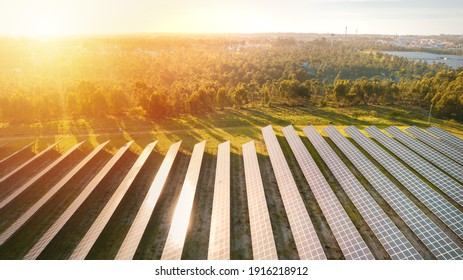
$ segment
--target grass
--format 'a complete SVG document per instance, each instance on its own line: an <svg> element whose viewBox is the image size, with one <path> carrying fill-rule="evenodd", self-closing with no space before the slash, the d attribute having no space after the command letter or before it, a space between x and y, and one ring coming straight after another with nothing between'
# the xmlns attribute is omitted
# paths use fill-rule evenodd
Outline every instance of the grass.
<svg viewBox="0 0 463 280"><path fill-rule="evenodd" d="M289 107L285 106L271 107L254 107L250 106L242 109L233 109L229 108L222 111L217 111L200 117L188 115L177 118L159 121L140 120L127 117L116 118L112 117L93 119L73 119L53 121L26 125L12 125L4 124L0 125L0 144L14 142L8 146L9 150L13 150L25 145L27 141L38 139L35 149L39 150L55 141L60 141L59 150L66 150L78 142L85 140L93 147L107 140L111 140L107 150L113 154L122 145L128 141L134 140L133 151L138 154L143 150L144 146L153 141L158 140L157 149L164 151L174 142L182 140L182 146L190 150L194 144L204 139L208 141L208 146L215 146L227 140L232 140L232 151L239 151L242 143L252 140L261 140L260 129L270 123L277 130L289 124L301 128L310 124L320 128L331 124L339 127L351 125L355 125L360 129L370 125L374 125L381 129L393 125L400 127L415 125L419 127L427 127L427 111L418 109L372 106L363 106L348 108ZM463 138L463 125L455 122L436 119L432 119L431 124L439 126ZM5 154L4 147L0 154Z"/></svg>
<svg viewBox="0 0 463 280"><path fill-rule="evenodd" d="M215 169L218 143L231 140L231 214L232 229L231 250L232 259L252 259L252 251L241 145L251 140L255 141L262 176L279 258L284 259L297 259L297 253L270 162L262 137L261 128L270 124L274 129L313 222L329 258L342 258L342 254L320 209L281 131L284 126L293 125L343 205L361 233L376 251L376 255L386 259L384 252L362 218L306 137L302 134L302 128L311 124L326 137L322 129L328 125L334 125L342 133L345 126L354 125L361 129L373 124L381 129L394 125L402 128L412 125L427 127L427 112L417 109L373 106L363 106L348 108L288 107L248 107L240 109L230 108L199 117L189 115L178 118L160 121L139 120L126 117L117 118L111 117L96 119L73 119L23 125L0 124L0 145L12 143L0 149L0 160L32 141L37 140L32 150L11 161L12 165L18 165L56 141L60 141L57 151L61 154L80 141L86 141L79 153L86 153L104 141L111 140L97 165L85 167L83 172L94 174L125 142L132 141L131 152L118 163L44 251L39 258L67 258L93 222L144 147L152 141L158 141L153 154L134 182L92 250L89 257L98 259L113 258L148 189L149 185L170 145L181 140L182 145L167 182L147 229L135 257L143 259L159 259L169 229L171 220L194 144L207 139L206 153L203 159L200 182L197 190L190 229L193 233L188 235L185 245L189 250L182 256L188 259L207 258L207 250ZM0 250L1 258L19 258L46 227L32 222ZM53 222L77 194L91 177L82 177L59 192L53 201L66 198L60 207L52 211L39 211L33 221L45 220L48 226ZM432 125L437 125L463 138L463 125L449 121L432 119ZM32 190L18 201L30 204L29 200L37 198L37 193ZM19 243L18 238L35 230L37 234L32 234L28 240ZM46 175L47 186L38 189L44 191L57 174ZM56 153L43 159L40 167L57 157ZM0 217L8 214L10 220L20 214L0 211ZM341 158L354 171L347 158L337 151ZM27 170L18 175L27 178L33 175ZM14 254L8 255L7 248L16 248ZM356 176L367 186L366 180L356 172ZM72 195L66 194L65 190L72 191ZM15 188L16 184L6 188Z"/></svg>

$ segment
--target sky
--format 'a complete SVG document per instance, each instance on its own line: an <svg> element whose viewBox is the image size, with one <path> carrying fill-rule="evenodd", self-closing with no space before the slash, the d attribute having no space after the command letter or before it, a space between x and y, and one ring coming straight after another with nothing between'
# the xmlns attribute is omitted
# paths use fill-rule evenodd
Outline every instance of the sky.
<svg viewBox="0 0 463 280"><path fill-rule="evenodd" d="M344 34L346 26L349 34L394 34L402 35L413 34L417 35L440 34L463 34L463 0L421 0L279 0L143 0L0 0L0 35L50 36L88 34L147 33L264 33L282 32L325 33Z"/></svg>

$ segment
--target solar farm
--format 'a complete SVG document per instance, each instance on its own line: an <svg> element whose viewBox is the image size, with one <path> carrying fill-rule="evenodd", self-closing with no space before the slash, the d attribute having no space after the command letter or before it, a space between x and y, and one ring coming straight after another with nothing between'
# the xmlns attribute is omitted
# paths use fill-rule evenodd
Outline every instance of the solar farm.
<svg viewBox="0 0 463 280"><path fill-rule="evenodd" d="M463 140L443 129L433 126L420 128L413 126L402 128L391 126L381 130L374 126L364 128L325 126L318 129L311 125L299 129L289 125L279 130L269 125L261 129L259 139L248 138L239 145L227 140L218 145L208 144L208 139L195 143L193 147L182 147L182 140L166 146L162 141L153 141L132 152L137 143L133 141L117 146L108 153L109 140L85 149L86 140L63 150L59 148L59 141L35 150L36 141L14 146L12 142L0 141L0 259L115 259L120 260L143 259L177 260L188 259L228 260L233 259L275 260L282 259L319 260L331 259L370 260L378 259L411 260L433 259L444 260L463 260Z"/></svg>

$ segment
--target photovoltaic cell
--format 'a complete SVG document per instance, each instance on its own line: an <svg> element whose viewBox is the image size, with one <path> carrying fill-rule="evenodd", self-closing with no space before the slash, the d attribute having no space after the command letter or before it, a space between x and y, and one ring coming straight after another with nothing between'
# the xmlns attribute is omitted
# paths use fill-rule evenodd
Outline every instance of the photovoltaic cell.
<svg viewBox="0 0 463 280"><path fill-rule="evenodd" d="M133 141L131 141L122 147L105 165L92 180L87 185L77 197L53 224L46 232L35 244L29 251L24 258L29 260L36 259L45 248L64 226L67 222L88 197L91 193L107 174L115 164L124 154L129 148Z"/></svg>
<svg viewBox="0 0 463 280"><path fill-rule="evenodd" d="M117 254L115 259L120 260L131 260L135 254L138 246L152 214L159 197L164 187L169 174L181 144L181 141L170 146L170 147L152 183L140 208Z"/></svg>
<svg viewBox="0 0 463 280"><path fill-rule="evenodd" d="M404 132L397 128L392 126L386 129L386 131L399 141L420 155L440 168L461 182L463 182L463 166L450 159L439 152L424 144L420 141L410 136Z"/></svg>
<svg viewBox="0 0 463 280"><path fill-rule="evenodd" d="M259 167L258 159L255 148L254 141L251 141L242 145L243 153L245 176L247 197L249 213L252 244L253 258L255 260L277 260L278 257L275 243L265 196L264 188Z"/></svg>
<svg viewBox="0 0 463 280"><path fill-rule="evenodd" d="M15 174L22 169L28 165L32 162L39 158L52 149L59 143L57 142L48 147L44 150L15 169L8 174L1 178L0 179L0 183L4 182L7 179Z"/></svg>
<svg viewBox="0 0 463 280"><path fill-rule="evenodd" d="M208 252L208 259L213 260L230 260L230 142L228 141L220 144L218 148L217 165L216 169L213 202L211 220L211 225Z"/></svg>
<svg viewBox="0 0 463 280"><path fill-rule="evenodd" d="M438 137L444 141L460 149L461 150L463 150L463 139L460 138L440 128L433 126L430 127L426 129L426 130L431 133Z"/></svg>
<svg viewBox="0 0 463 280"><path fill-rule="evenodd" d="M0 164L1 164L8 161L8 160L12 158L16 155L24 151L30 147L37 142L35 141L25 146L19 150L15 152L7 157L1 160L0 159Z"/></svg>
<svg viewBox="0 0 463 280"><path fill-rule="evenodd" d="M459 259L463 258L463 251L428 217L399 189L358 149L354 145L338 132L334 130L330 130L329 135L332 140L371 184L425 245L438 259ZM371 140L361 135L356 140L363 146L370 146L375 144ZM418 255L415 255L417 259L422 258ZM403 252L407 255L411 252ZM401 251L399 247L398 251Z"/></svg>
<svg viewBox="0 0 463 280"><path fill-rule="evenodd" d="M78 245L77 246L70 257L70 259L77 260L85 258L108 222L114 212L124 196L137 175L157 143L157 141L147 145L143 151L116 190L99 215Z"/></svg>
<svg viewBox="0 0 463 280"><path fill-rule="evenodd" d="M33 184L46 174L53 168L56 166L71 154L81 146L85 141L84 141L77 144L64 154L62 155L52 163L45 168L27 182L17 189L15 190L9 195L0 202L0 209L1 209L10 202L27 189Z"/></svg>
<svg viewBox="0 0 463 280"><path fill-rule="evenodd" d="M0 235L0 245L4 244L16 231L20 228L45 204L70 180L102 149L109 141L100 145L93 151L88 155L77 165L63 178L57 183L42 197L32 206L24 213L10 226Z"/></svg>
<svg viewBox="0 0 463 280"><path fill-rule="evenodd" d="M280 146L271 126L270 125L262 129L264 139L275 175L291 229L296 245L299 256L301 260L308 259L327 259L314 228L296 184L285 158Z"/></svg>
<svg viewBox="0 0 463 280"><path fill-rule="evenodd" d="M459 204L463 206L463 187L459 183L452 179L428 162L394 139L390 138L375 127L369 127L367 131L375 131L375 139L376 139L394 154L415 170L433 184L440 189Z"/></svg>
<svg viewBox="0 0 463 280"><path fill-rule="evenodd" d="M388 153L376 145L362 147L405 187L411 192L427 207L460 237L463 237L463 216L461 212L446 200L419 178ZM361 134L355 127L349 127L346 131L353 139L357 141ZM370 127L366 129L369 134L375 137L376 140L383 138L387 141L392 139L386 136L383 137ZM354 131L358 132L355 134L351 133Z"/></svg>
<svg viewBox="0 0 463 280"><path fill-rule="evenodd" d="M305 177L310 186L315 197L344 255L346 259L374 259L374 257L342 206L323 175L307 150L302 141L291 125L286 127L282 130Z"/></svg>
<svg viewBox="0 0 463 280"><path fill-rule="evenodd" d="M392 259L414 259L417 253L415 249L402 233L365 189L334 151L313 126L304 128L304 132L312 143L333 174L371 229ZM405 251L411 254L404 254Z"/></svg>
<svg viewBox="0 0 463 280"><path fill-rule="evenodd" d="M414 126L413 126L406 129L406 131L413 135L428 145L435 149L462 165L463 165L463 151L460 150L436 138L430 134Z"/></svg>
<svg viewBox="0 0 463 280"><path fill-rule="evenodd" d="M175 211L167 239L162 253L161 260L180 260L182 255L185 240L187 233L196 190L206 141L203 141L195 145L191 159L188 168L185 179Z"/></svg>

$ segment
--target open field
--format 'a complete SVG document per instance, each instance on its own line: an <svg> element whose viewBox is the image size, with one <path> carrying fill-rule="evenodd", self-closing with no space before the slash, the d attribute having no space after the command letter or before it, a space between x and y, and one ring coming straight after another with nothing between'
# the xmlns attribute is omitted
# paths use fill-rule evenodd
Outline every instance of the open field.
<svg viewBox="0 0 463 280"><path fill-rule="evenodd" d="M345 135L343 128L353 125L360 129L373 125L381 129L392 125L402 128L414 125L422 128L427 127L427 112L413 109L368 106L351 108L281 107L260 108L227 109L209 114L200 118L189 115L178 118L156 122L123 118L82 119L53 121L20 126L0 125L0 145L12 143L0 149L0 161L32 141L38 140L32 148L19 154L0 165L0 175L3 176L54 142L60 141L57 148L0 185L0 198L6 196L77 143L86 140L80 149L53 169L10 204L0 210L0 231L4 230L99 144L111 139L105 150L94 158L42 208L0 248L0 259L21 259L46 230L72 202L93 177L119 148L128 142L134 140L130 150L113 168L40 255L40 259L66 259L91 225L146 145L157 139L158 143L88 255L89 259L113 259L122 243L127 232L170 145L182 139L182 145L135 256L138 259L159 259L168 234L177 199L180 193L194 144L207 140L189 228L182 259L206 259L207 255L218 144L231 140L231 259L252 259L252 250L241 144L255 140L258 158L279 259L297 259L298 255L268 153L262 137L261 127L272 125L323 247L327 257L331 259L344 259L343 254L286 140L281 131L286 125L293 125L357 229L377 259L390 259L388 254L322 159L301 130L305 126L314 125L357 178L425 259L435 258L429 250L334 144L321 129L332 124ZM449 229L410 193L405 190L380 164L372 161L413 201L462 248L463 240ZM463 125L456 122L432 119L431 124L441 127L458 136L463 138ZM463 206L451 202L462 212ZM437 189L430 182L426 181L432 188Z"/></svg>

